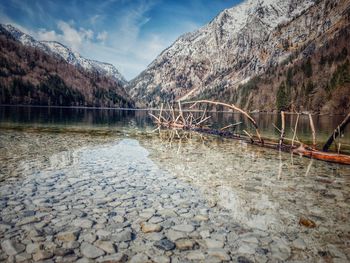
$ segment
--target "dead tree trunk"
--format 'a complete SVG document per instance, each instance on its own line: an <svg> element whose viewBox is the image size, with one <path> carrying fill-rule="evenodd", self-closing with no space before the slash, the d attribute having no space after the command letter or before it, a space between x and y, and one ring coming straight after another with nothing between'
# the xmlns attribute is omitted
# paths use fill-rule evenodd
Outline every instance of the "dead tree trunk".
<svg viewBox="0 0 350 263"><path fill-rule="evenodd" d="M343 132L347 125L350 121L350 113L348 113L348 114L341 124L337 126L337 127L333 132L332 134L327 141L323 147L323 151L326 152L330 149L329 148L332 144L335 139Z"/></svg>

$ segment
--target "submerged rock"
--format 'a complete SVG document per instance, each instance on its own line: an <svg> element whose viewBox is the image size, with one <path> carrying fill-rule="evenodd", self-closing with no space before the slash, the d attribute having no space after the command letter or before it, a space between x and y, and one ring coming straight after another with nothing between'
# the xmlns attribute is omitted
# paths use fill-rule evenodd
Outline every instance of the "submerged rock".
<svg viewBox="0 0 350 263"><path fill-rule="evenodd" d="M301 217L299 221L299 225L300 225L310 228L314 228L316 227L316 223L313 221L307 218L303 217Z"/></svg>
<svg viewBox="0 0 350 263"><path fill-rule="evenodd" d="M39 261L51 258L53 257L53 253L49 251L46 251L40 250L36 252L33 256L33 260L35 261Z"/></svg>
<svg viewBox="0 0 350 263"><path fill-rule="evenodd" d="M172 229L177 231L189 233L194 231L195 229L193 225L181 224L183 225L176 225L172 227Z"/></svg>
<svg viewBox="0 0 350 263"><path fill-rule="evenodd" d="M145 223L141 223L141 228L142 232L146 233L155 232L160 232L162 230L162 226L157 224Z"/></svg>
<svg viewBox="0 0 350 263"><path fill-rule="evenodd" d="M58 233L56 237L57 237L58 240L66 242L73 241L77 240L78 234L79 236L79 231L65 231L67 232L62 232Z"/></svg>
<svg viewBox="0 0 350 263"><path fill-rule="evenodd" d="M159 249L167 251L172 250L175 248L175 243L174 243L171 241L167 239L164 239L154 242L154 246L158 248Z"/></svg>
<svg viewBox="0 0 350 263"><path fill-rule="evenodd" d="M1 242L1 247L2 249L7 255L12 256L16 255L24 251L26 247L24 246L26 245L21 244L11 240L5 240Z"/></svg>
<svg viewBox="0 0 350 263"><path fill-rule="evenodd" d="M88 243L84 242L83 243L81 246L81 251L82 255L83 255L88 258L93 259L97 258L104 255L105 253L104 251Z"/></svg>

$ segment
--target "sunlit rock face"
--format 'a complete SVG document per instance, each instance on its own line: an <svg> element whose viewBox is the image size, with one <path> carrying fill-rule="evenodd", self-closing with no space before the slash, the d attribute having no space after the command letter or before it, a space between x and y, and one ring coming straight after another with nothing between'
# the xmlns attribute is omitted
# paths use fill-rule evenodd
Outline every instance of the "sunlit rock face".
<svg viewBox="0 0 350 263"><path fill-rule="evenodd" d="M239 5L223 11L208 24L196 31L181 36L167 49L162 52L148 67L145 71L129 83L130 94L141 103L151 105L156 105L163 101L170 101L174 99L184 100L199 97L210 97L224 90L237 88L239 84L245 83L253 77L264 73L289 58L298 49L297 59L302 60L326 42L320 42L310 43L318 37L327 33L333 34L335 30L329 30L344 17L343 12L349 4L344 1L335 1L331 3L327 1L299 0L248 0ZM220 98L224 100L234 100L240 102L241 98Z"/></svg>

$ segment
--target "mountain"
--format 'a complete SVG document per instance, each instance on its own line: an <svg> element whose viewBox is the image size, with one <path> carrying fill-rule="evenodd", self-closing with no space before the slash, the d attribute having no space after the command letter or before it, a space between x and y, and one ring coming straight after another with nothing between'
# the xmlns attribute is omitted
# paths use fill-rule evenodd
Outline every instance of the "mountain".
<svg viewBox="0 0 350 263"><path fill-rule="evenodd" d="M0 25L0 104L56 105L59 106L85 106L108 107L134 107L134 103L125 90L124 86L125 82L119 73L112 65L83 58L78 54L73 52L68 48L61 44L56 42L41 42L11 26L7 25Z"/></svg>
<svg viewBox="0 0 350 263"><path fill-rule="evenodd" d="M239 105L250 110L270 111L295 109L322 112L342 113L350 108L349 75L349 53L348 46L349 32L350 2L346 0L248 0L239 5L223 11L208 24L196 31L179 37L170 47L165 50L138 76L128 84L128 90L132 97L138 101L139 105L154 106L166 101L179 100L189 100L202 98L215 99Z"/></svg>
<svg viewBox="0 0 350 263"><path fill-rule="evenodd" d="M112 64L97 61L88 59L83 57L78 53L73 51L64 45L58 42L54 41L36 41L33 37L29 35L24 33L10 24L2 25L2 27L8 31L15 39L19 41L24 45L33 47L38 48L47 53L51 55L55 55L63 59L70 64L88 71L95 71L101 74L106 76L115 78L115 80L119 81L125 84L126 80Z"/></svg>

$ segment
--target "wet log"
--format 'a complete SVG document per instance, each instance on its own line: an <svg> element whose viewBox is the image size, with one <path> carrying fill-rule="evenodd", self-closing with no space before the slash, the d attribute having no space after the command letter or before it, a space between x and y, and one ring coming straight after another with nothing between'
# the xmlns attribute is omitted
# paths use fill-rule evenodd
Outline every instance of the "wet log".
<svg viewBox="0 0 350 263"><path fill-rule="evenodd" d="M348 114L344 120L343 120L341 124L337 126L337 127L333 132L332 134L324 145L322 150L325 152L327 152L335 139L343 132L350 121L350 113L348 113Z"/></svg>
<svg viewBox="0 0 350 263"><path fill-rule="evenodd" d="M297 148L292 150L294 152L293 153L301 155L307 157L315 159L324 161L350 165L350 156L348 155L333 153L331 153L320 151L313 149L306 148L303 146L301 146Z"/></svg>

